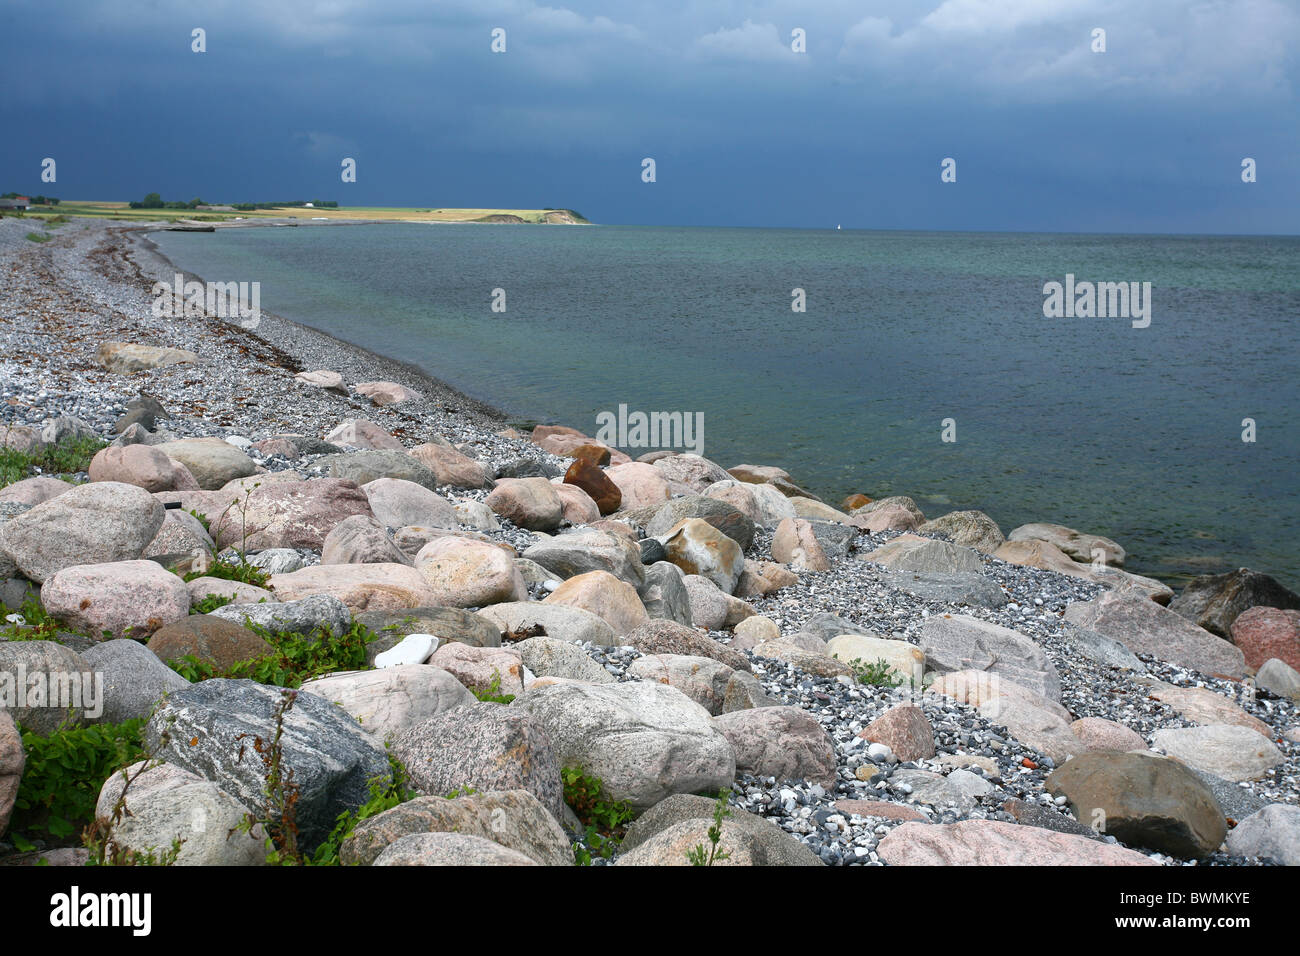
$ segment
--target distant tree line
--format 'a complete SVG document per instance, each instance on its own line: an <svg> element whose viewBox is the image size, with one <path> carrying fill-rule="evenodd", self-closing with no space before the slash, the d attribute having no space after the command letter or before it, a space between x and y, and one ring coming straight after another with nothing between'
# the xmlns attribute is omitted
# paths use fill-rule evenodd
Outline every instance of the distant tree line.
<svg viewBox="0 0 1300 956"><path fill-rule="evenodd" d="M33 205L46 205L55 206L59 204L60 200L54 197L47 197L43 195L28 197ZM0 194L0 198L7 199L16 199L22 194L15 192L7 192L9 193Z"/></svg>
<svg viewBox="0 0 1300 956"><path fill-rule="evenodd" d="M154 192L145 196L143 200L129 202L130 208L141 209L192 209L202 205L221 205L217 203L209 203L198 197L187 202L175 201L164 201L158 193ZM265 210L287 207L304 207L309 204L322 208L338 208L338 201L312 200L297 200L282 202L231 203L232 208L242 211Z"/></svg>

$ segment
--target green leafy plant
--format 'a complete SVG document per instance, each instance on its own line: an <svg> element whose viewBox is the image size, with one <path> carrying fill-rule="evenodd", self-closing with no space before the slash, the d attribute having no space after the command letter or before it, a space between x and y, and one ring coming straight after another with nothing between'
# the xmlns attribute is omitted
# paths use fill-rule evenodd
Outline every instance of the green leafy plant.
<svg viewBox="0 0 1300 956"><path fill-rule="evenodd" d="M309 635L280 631L272 631L246 620L245 625L272 646L272 652L262 657L237 663L223 670L190 654L168 662L172 669L193 683L216 677L254 680L259 683L295 689L305 682L335 671L371 669L366 657L366 646L379 637L357 621L337 636L321 626Z"/></svg>
<svg viewBox="0 0 1300 956"><path fill-rule="evenodd" d="M262 569L242 561L236 563L222 560L216 560L204 570L191 571L182 576L186 583L201 577L210 577L263 587L269 582L270 575Z"/></svg>
<svg viewBox="0 0 1300 956"><path fill-rule="evenodd" d="M117 725L99 724L86 727L62 727L45 737L24 729L21 734L26 761L10 824L10 838L20 850L36 849L33 839L61 841L65 843L93 820L96 801L103 783L113 773L141 759L143 755L143 719L132 719Z"/></svg>
<svg viewBox="0 0 1300 956"><path fill-rule="evenodd" d="M601 779L585 773L581 767L568 767L561 770L565 801L573 810L585 829L583 838L573 845L575 860L579 865L590 865L593 853L604 859L610 858L626 834L626 828L633 818L634 812L628 802L612 800L605 791Z"/></svg>
<svg viewBox="0 0 1300 956"><path fill-rule="evenodd" d="M236 829L250 834L259 824L266 834L267 862L273 865L299 865L304 861L298 846L298 831L296 819L296 807L300 797L300 789L294 781L293 769L284 767L282 736L285 715L291 710L297 698L297 690L284 689L273 713L274 730L270 741L266 741L260 735L244 733L236 736L236 743L250 737L253 748L262 761L266 779L265 793L266 801L265 811L260 818L248 813ZM236 760L243 760L246 745L241 743Z"/></svg>
<svg viewBox="0 0 1300 956"><path fill-rule="evenodd" d="M17 614L22 618L22 623L3 620L15 613L0 602L0 639L12 641L52 641L59 643L57 633L60 628L58 622L48 614L37 598L33 596L23 601Z"/></svg>
<svg viewBox="0 0 1300 956"><path fill-rule="evenodd" d="M687 860L694 866L710 866L730 858L730 853L720 848L723 819L731 815L728 805L729 789L723 789L719 794L713 815L713 822L707 833L711 845L706 849L701 843L687 851Z"/></svg>
<svg viewBox="0 0 1300 956"><path fill-rule="evenodd" d="M310 861L310 865L325 866L340 864L339 851L343 843L351 834L357 825L364 820L384 812L419 796L418 792L410 789L406 772L399 760L390 753L388 757L390 766L390 774L377 776L368 781L370 799L355 811L346 811L337 818L335 826L324 842L317 848ZM465 787L464 794L476 792Z"/></svg>
<svg viewBox="0 0 1300 956"><path fill-rule="evenodd" d="M29 240L40 243L46 242L53 238L52 236L45 234L33 232L28 232L25 237Z"/></svg>
<svg viewBox="0 0 1300 956"><path fill-rule="evenodd" d="M93 456L107 444L97 437L69 438L55 444L42 446L38 449L24 452L14 448L0 448L0 488L29 477L37 471L52 477L85 472Z"/></svg>
<svg viewBox="0 0 1300 956"><path fill-rule="evenodd" d="M894 673L890 664L883 659L879 659L873 663L869 664L859 659L854 659L848 664L857 682L861 684L891 688L900 686L903 682L901 678Z"/></svg>
<svg viewBox="0 0 1300 956"><path fill-rule="evenodd" d="M225 596L209 593L203 598L191 603L190 614L205 614L224 606L231 604L235 600L233 596Z"/></svg>
<svg viewBox="0 0 1300 956"><path fill-rule="evenodd" d="M484 690L471 690L481 702L492 702L504 704L509 704L515 699L515 695L501 693L501 675L499 671L494 669L488 687Z"/></svg>

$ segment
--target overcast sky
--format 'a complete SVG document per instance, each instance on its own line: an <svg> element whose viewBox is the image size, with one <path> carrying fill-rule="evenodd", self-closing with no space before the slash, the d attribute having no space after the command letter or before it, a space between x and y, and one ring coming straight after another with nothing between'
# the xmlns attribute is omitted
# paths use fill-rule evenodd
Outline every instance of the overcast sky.
<svg viewBox="0 0 1300 956"><path fill-rule="evenodd" d="M239 201L324 198L347 205L571 207L603 223L988 230L1300 233L1299 0L786 0L752 3L705 0L547 6L525 0L267 0L257 3L196 0L5 0L0 7L0 188L77 199L133 199L155 190L168 199ZM44 157L57 160L57 183L39 181ZM357 183L339 179L344 156L357 160ZM940 182L941 160L956 159L957 182ZM1242 183L1244 157L1256 160L1258 182ZM206 53L191 52L194 28L206 30ZM506 52L492 53L492 29L505 29ZM656 183L642 183L643 158L656 162ZM1105 29L1106 52L1092 52L1095 28ZM794 30L805 31L806 53L791 50Z"/></svg>

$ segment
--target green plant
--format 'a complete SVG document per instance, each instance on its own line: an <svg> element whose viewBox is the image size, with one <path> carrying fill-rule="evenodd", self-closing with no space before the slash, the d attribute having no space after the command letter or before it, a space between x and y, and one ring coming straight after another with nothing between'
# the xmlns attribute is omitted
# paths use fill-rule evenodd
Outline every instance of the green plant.
<svg viewBox="0 0 1300 956"><path fill-rule="evenodd" d="M50 476L73 474L86 471L93 456L107 444L95 436L79 438L68 438L56 444L41 446L35 450L23 451L13 448L0 448L0 488L28 477L37 470Z"/></svg>
<svg viewBox="0 0 1300 956"><path fill-rule="evenodd" d="M390 753L388 757L390 766L390 773L372 778L368 783L371 798L355 811L346 811L337 818L335 827L327 838L317 849L310 860L310 864L318 866L340 865L339 852L342 844L360 822L415 798L420 794L409 788L407 773L399 760ZM468 788L463 788L466 794L476 792ZM458 794L454 792L449 797Z"/></svg>
<svg viewBox="0 0 1300 956"><path fill-rule="evenodd" d="M24 600L17 613L23 622L10 622L2 619L10 616L14 613L4 604L0 602L0 639L11 641L52 641L58 643L57 634L59 627L58 622L49 615L36 597L32 596Z"/></svg>
<svg viewBox="0 0 1300 956"><path fill-rule="evenodd" d="M195 509L188 509L187 513L194 517L199 522L206 532L210 532L210 521L206 516Z"/></svg>
<svg viewBox="0 0 1300 956"><path fill-rule="evenodd" d="M168 662L172 669L193 683L215 677L249 679L259 683L295 689L308 680L340 670L369 670L366 657L366 646L379 637L357 621L337 636L322 626L306 636L292 632L272 631L246 620L245 625L272 646L272 652L262 657L237 663L223 670L190 654Z"/></svg>
<svg viewBox="0 0 1300 956"><path fill-rule="evenodd" d="M34 232L29 232L25 235L27 239L35 242L42 243L48 241L54 237L48 235Z"/></svg>
<svg viewBox="0 0 1300 956"><path fill-rule="evenodd" d="M444 795L448 799L455 799L462 796L470 796L478 793L478 789L468 786L464 786L455 789Z"/></svg>
<svg viewBox="0 0 1300 956"><path fill-rule="evenodd" d="M210 577L263 587L269 582L270 575L262 569L243 561L235 562L217 560L204 570L191 571L182 576L186 583L201 577Z"/></svg>
<svg viewBox="0 0 1300 956"><path fill-rule="evenodd" d="M270 741L265 741L260 735L244 733L235 738L237 743L251 736L253 749L261 757L266 776L265 798L266 802L264 815L258 819L250 812L236 829L249 834L259 824L266 834L267 862L273 865L298 865L304 861L298 846L298 831L296 819L296 808L300 795L300 789L294 781L294 769L284 767L282 741L284 717L291 709L297 698L297 690L284 689L273 713L274 731ZM246 745L241 743L236 760L243 760Z"/></svg>
<svg viewBox="0 0 1300 956"><path fill-rule="evenodd" d="M574 844L575 861L580 865L590 865L592 852L605 859L610 858L625 835L627 824L633 819L634 813L627 801L614 801L605 793L602 781L596 777L587 775L581 767L569 767L561 769L565 802L571 807L585 829L582 839Z"/></svg>
<svg viewBox="0 0 1300 956"><path fill-rule="evenodd" d="M104 781L114 772L141 759L143 755L142 732L145 720L133 719L117 725L99 724L86 727L62 727L45 737L24 729L21 734L26 761L10 824L10 838L20 850L35 849L32 838L51 838L64 842L93 820L96 801Z"/></svg>
<svg viewBox="0 0 1300 956"><path fill-rule="evenodd" d="M233 596L225 596L209 593L204 598L194 601L191 605L190 614L205 614L224 606L229 605L235 600Z"/></svg>
<svg viewBox="0 0 1300 956"><path fill-rule="evenodd" d="M857 681L861 684L891 688L900 686L903 681L893 670L890 664L883 659L879 659L873 663L868 664L859 659L853 659L848 665Z"/></svg>
<svg viewBox="0 0 1300 956"><path fill-rule="evenodd" d="M723 789L719 794L713 815L713 822L707 833L711 845L706 849L701 843L687 851L687 860L694 866L710 866L730 858L730 852L720 849L723 819L731 815L728 805L729 789Z"/></svg>
<svg viewBox="0 0 1300 956"><path fill-rule="evenodd" d="M471 690L481 702L492 702L504 704L510 704L515 698L514 694L501 694L501 676L499 670L494 669L488 687L484 690Z"/></svg>

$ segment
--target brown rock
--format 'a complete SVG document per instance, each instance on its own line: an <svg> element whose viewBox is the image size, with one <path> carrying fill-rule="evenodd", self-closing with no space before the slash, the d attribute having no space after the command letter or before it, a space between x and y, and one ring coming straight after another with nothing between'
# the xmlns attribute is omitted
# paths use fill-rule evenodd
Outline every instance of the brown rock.
<svg viewBox="0 0 1300 956"><path fill-rule="evenodd" d="M1247 666L1257 670L1269 659L1275 658L1300 671L1300 610L1256 606L1246 610L1236 617L1231 626L1232 641L1243 650Z"/></svg>
<svg viewBox="0 0 1300 956"><path fill-rule="evenodd" d="M913 808L904 805L891 803L886 801L871 801L851 799L837 800L833 805L835 810L846 815L855 815L867 817L875 817L906 822L911 821L925 823L929 822L925 815Z"/></svg>
<svg viewBox="0 0 1300 956"><path fill-rule="evenodd" d="M896 706L871 722L858 736L871 742L885 744L901 761L908 762L935 756L934 735L933 729L921 709L911 704L904 703Z"/></svg>
<svg viewBox="0 0 1300 956"><path fill-rule="evenodd" d="M1138 852L1078 835L1058 833L1041 828L988 820L968 820L948 825L905 823L890 832L878 845L878 854L888 865L955 866L1111 866L1156 865L1154 861Z"/></svg>
<svg viewBox="0 0 1300 956"><path fill-rule="evenodd" d="M594 463L583 458L577 458L569 467L564 477L564 482L578 487L588 494L596 504L601 515L608 515L618 510L622 501L622 495L617 485L607 477L604 471Z"/></svg>
<svg viewBox="0 0 1300 956"><path fill-rule="evenodd" d="M154 633L146 646L166 663L191 655L223 672L229 670L234 664L263 657L273 652L272 646L247 628L223 619L207 615L193 615L167 625Z"/></svg>
<svg viewBox="0 0 1300 956"><path fill-rule="evenodd" d="M855 493L846 497L841 504L841 511L850 512L863 507L871 503L873 499L859 493Z"/></svg>
<svg viewBox="0 0 1300 956"><path fill-rule="evenodd" d="M812 526L807 520L786 518L779 523L773 538L771 549L773 557L777 562L812 571L826 571L830 569L830 562L813 532Z"/></svg>
<svg viewBox="0 0 1300 956"><path fill-rule="evenodd" d="M426 443L411 449L409 454L432 471L436 477L437 485L473 489L490 487L492 482L484 465L452 448L434 443Z"/></svg>

